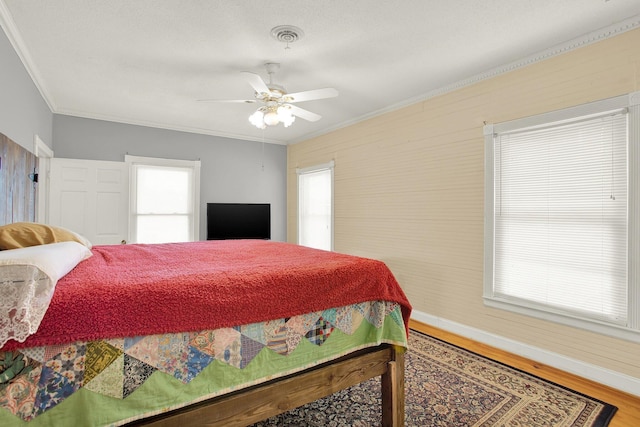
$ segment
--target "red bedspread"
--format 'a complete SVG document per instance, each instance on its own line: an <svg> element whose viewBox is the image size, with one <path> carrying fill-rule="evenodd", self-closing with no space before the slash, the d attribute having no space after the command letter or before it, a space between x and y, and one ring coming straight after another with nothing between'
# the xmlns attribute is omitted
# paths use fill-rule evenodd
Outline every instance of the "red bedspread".
<svg viewBox="0 0 640 427"><path fill-rule="evenodd" d="M24 343L8 342L2 350L118 337L194 331L240 325L287 317L366 301L385 300L401 304L406 326L412 309L404 293L386 265L380 261L312 249L286 243L256 240L229 240L151 245L128 245L94 246L92 257L82 262L58 283L51 303L36 334L28 338Z"/></svg>

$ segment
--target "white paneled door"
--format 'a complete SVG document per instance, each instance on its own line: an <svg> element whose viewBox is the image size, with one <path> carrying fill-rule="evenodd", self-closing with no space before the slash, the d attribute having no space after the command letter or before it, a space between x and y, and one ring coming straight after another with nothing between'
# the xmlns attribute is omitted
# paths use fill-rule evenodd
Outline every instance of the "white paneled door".
<svg viewBox="0 0 640 427"><path fill-rule="evenodd" d="M67 228L85 236L95 245L110 244L118 244L128 239L128 229L129 177L126 163L120 162L51 158L51 167L49 219L50 224Z"/></svg>

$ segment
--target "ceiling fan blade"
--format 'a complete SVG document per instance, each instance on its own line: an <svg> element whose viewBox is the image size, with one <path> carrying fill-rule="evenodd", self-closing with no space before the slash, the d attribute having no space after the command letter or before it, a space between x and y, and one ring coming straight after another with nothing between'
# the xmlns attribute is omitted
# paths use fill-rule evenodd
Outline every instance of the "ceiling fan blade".
<svg viewBox="0 0 640 427"><path fill-rule="evenodd" d="M338 96L338 91L333 88L322 88L324 89L319 89L300 92L294 93L289 93L284 96L285 102L300 102L321 99L329 98Z"/></svg>
<svg viewBox="0 0 640 427"><path fill-rule="evenodd" d="M254 103L259 102L255 99L251 100L234 100L214 99L199 99L198 102L208 102L229 103Z"/></svg>
<svg viewBox="0 0 640 427"><path fill-rule="evenodd" d="M249 72L244 71L240 73L246 78L248 82L258 94L266 93L264 94L270 94L270 91L266 84L261 77L257 74Z"/></svg>
<svg viewBox="0 0 640 427"><path fill-rule="evenodd" d="M308 121L314 122L319 120L322 116L296 106L288 104L285 104L287 108L289 108L292 114Z"/></svg>

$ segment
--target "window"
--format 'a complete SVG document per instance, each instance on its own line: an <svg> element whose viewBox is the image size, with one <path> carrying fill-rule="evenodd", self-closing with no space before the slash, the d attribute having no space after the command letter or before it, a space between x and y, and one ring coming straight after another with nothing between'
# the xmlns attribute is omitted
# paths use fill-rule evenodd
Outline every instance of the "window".
<svg viewBox="0 0 640 427"><path fill-rule="evenodd" d="M638 208L640 200L640 108L637 93L542 115L485 127L485 255L485 278L484 295L486 304L635 341L640 341L638 314L640 310L638 258L640 254L640 212Z"/></svg>
<svg viewBox="0 0 640 427"><path fill-rule="evenodd" d="M199 180L200 162L139 157L127 155L125 159L130 166L131 199L130 208L131 219L130 224L132 241L138 243L151 243L182 242L198 240L199 228Z"/></svg>
<svg viewBox="0 0 640 427"><path fill-rule="evenodd" d="M324 250L333 250L333 175L334 161L329 163L297 170L298 180L298 244Z"/></svg>

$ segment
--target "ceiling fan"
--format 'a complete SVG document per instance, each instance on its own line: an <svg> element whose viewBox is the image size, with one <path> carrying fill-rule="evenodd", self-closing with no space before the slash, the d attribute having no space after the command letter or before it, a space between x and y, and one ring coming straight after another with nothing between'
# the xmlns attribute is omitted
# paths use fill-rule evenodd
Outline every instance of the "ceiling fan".
<svg viewBox="0 0 640 427"><path fill-rule="evenodd" d="M247 72L240 72L255 91L255 99L245 100L227 100L205 99L200 101L210 102L253 103L263 103L249 118L249 121L257 127L261 129L281 123L286 127L290 126L297 117L313 122L319 120L322 116L294 105L293 103L329 98L338 96L338 91L333 88L325 88L294 93L287 93L284 87L273 83L273 74L279 70L280 64L276 63L266 63L265 67L269 77L268 85L258 74Z"/></svg>

